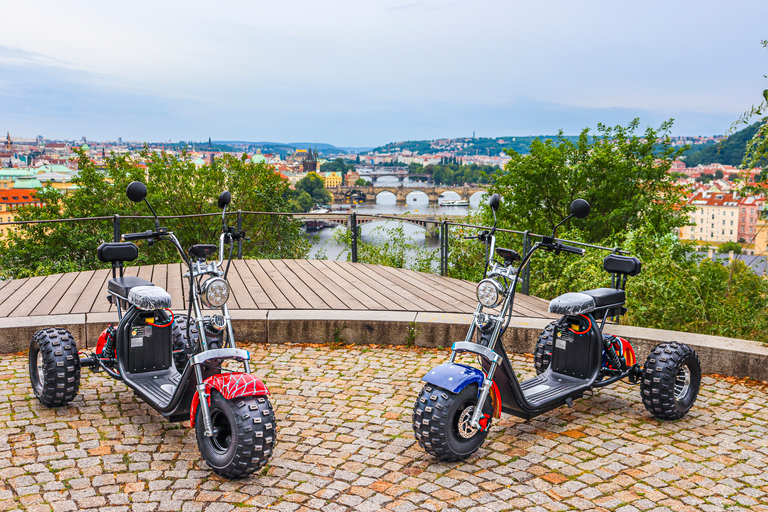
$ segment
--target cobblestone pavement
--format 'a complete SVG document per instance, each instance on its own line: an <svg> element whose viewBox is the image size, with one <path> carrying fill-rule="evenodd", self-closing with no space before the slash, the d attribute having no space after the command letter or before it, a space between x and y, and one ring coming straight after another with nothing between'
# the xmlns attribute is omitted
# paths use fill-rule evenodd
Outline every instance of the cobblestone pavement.
<svg viewBox="0 0 768 512"><path fill-rule="evenodd" d="M288 511L456 510L495 511L504 509L538 511L553 510L768 510L766 387L759 385L706 377L696 407L681 421L666 424L652 419L639 402L639 389L621 383L526 423L506 415L494 425L484 446L466 462L444 464L427 455L415 442L410 423L412 407L424 372L447 359L448 350L367 347L263 346L250 347L259 374L270 387L279 425L278 444L268 467L262 473L243 480L227 481L211 473L198 454L194 434L187 424L168 423L118 382L84 370L80 393L71 406L52 411L41 406L30 391L25 355L1 356L0 369L0 509L54 510L225 511L243 507ZM517 355L514 363L524 376L532 373L531 358Z"/></svg>

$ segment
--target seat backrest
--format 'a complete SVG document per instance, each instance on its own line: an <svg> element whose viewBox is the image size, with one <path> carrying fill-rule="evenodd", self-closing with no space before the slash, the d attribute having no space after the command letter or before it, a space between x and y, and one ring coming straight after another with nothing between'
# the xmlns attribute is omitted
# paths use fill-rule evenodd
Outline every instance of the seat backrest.
<svg viewBox="0 0 768 512"><path fill-rule="evenodd" d="M636 257L624 256L611 253L604 260L604 268L607 272L621 274L629 276L633 276L638 275L641 271L641 261Z"/></svg>
<svg viewBox="0 0 768 512"><path fill-rule="evenodd" d="M117 276L117 270L122 278L124 271L123 266L123 262L128 261L134 261L139 255L138 247L131 242L104 242L97 249L97 256L100 261L105 262L112 263L112 272L113 278Z"/></svg>
<svg viewBox="0 0 768 512"><path fill-rule="evenodd" d="M642 263L637 257L625 256L612 253L604 258L604 269L608 272L612 274L612 287L623 290L625 288L627 277L638 275L641 271Z"/></svg>
<svg viewBox="0 0 768 512"><path fill-rule="evenodd" d="M138 248L133 242L105 242L100 245L97 250L97 256L100 261L109 263L116 262L134 261L139 256Z"/></svg>

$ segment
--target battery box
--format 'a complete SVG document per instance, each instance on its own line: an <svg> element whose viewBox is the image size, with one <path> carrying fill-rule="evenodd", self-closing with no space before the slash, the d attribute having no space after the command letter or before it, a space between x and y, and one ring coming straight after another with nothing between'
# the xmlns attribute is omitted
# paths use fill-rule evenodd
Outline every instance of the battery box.
<svg viewBox="0 0 768 512"><path fill-rule="evenodd" d="M552 350L552 360L551 367L554 372L573 377L585 379L591 376L592 366L596 358L595 352L598 348L596 344L592 342L593 331L584 317L568 317L558 327L555 331L554 346Z"/></svg>
<svg viewBox="0 0 768 512"><path fill-rule="evenodd" d="M127 370L132 373L137 373L170 369L172 358L172 326L158 327L170 322L162 313L147 312L139 314L131 326L127 364Z"/></svg>

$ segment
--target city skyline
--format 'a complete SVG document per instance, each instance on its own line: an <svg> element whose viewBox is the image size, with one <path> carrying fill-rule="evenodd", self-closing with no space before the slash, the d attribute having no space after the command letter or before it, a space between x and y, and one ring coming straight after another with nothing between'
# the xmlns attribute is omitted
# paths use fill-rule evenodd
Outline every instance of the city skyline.
<svg viewBox="0 0 768 512"><path fill-rule="evenodd" d="M489 1L357 3L337 0L320 4L299 1L270 4L233 2L217 7L201 2L159 4L139 1L125 7L93 1L67 5L45 0L4 6L6 23L0 34L0 129L21 136L74 140L83 136L95 140L235 140L327 143L339 147L374 147L402 140L545 135L562 131L571 135L599 123L624 125L638 116L643 127L675 118L672 135L716 135L725 133L742 112L761 102L768 67L768 50L761 47L768 4L756 1L732 3L694 2L623 4L608 1L585 4L555 1L536 3Z"/></svg>

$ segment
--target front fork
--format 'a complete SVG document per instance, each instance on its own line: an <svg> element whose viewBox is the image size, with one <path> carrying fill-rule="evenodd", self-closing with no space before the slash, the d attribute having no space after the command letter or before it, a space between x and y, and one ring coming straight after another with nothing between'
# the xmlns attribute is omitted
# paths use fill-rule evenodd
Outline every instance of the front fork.
<svg viewBox="0 0 768 512"><path fill-rule="evenodd" d="M490 362L490 366L480 387L477 405L470 420L470 427L474 429L481 429L480 421L483 416L483 410L486 399L487 400L493 385L493 377L498 365L502 359L500 355L490 348L478 344L470 341L458 342L453 344L450 362L454 362L456 354L466 352L477 354Z"/></svg>
<svg viewBox="0 0 768 512"><path fill-rule="evenodd" d="M196 387L203 417L204 435L208 437L213 437L212 423L207 399L209 395L206 392L206 388L200 364L194 364L197 383ZM197 320L199 336L200 336L201 347L204 352L207 350L207 343L202 312L196 299L193 304ZM226 303L222 308L226 322L229 342L231 349L235 349L234 334L232 326L231 316ZM250 373L250 368L249 359L243 360L245 373Z"/></svg>
<svg viewBox="0 0 768 512"><path fill-rule="evenodd" d="M206 393L206 389L200 364L196 364L194 365L197 382L196 390L197 391L203 418L204 435L208 437L213 437L212 422L207 399L209 395Z"/></svg>

